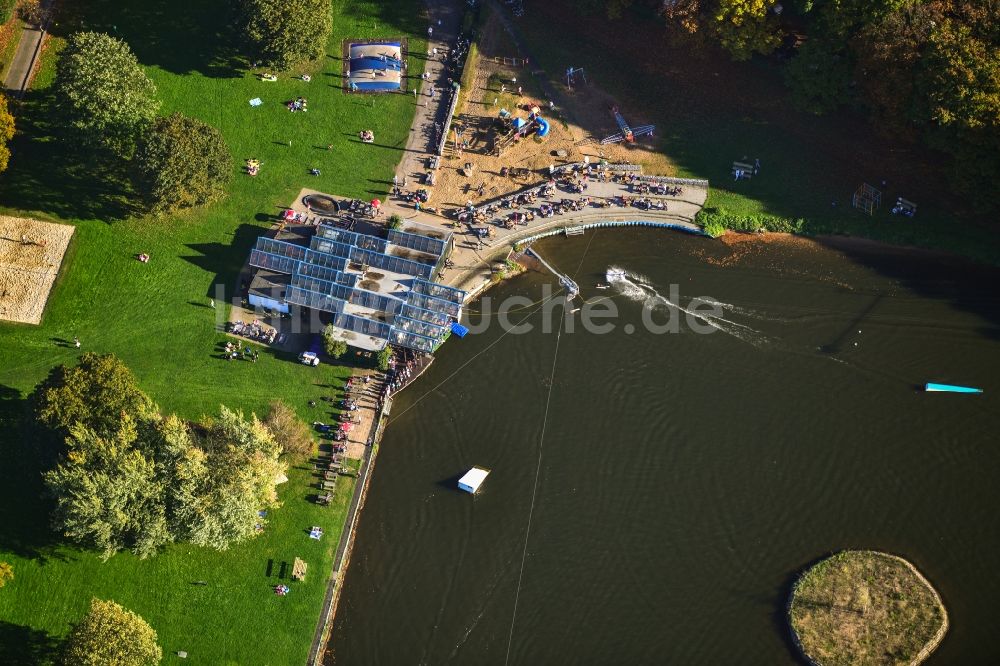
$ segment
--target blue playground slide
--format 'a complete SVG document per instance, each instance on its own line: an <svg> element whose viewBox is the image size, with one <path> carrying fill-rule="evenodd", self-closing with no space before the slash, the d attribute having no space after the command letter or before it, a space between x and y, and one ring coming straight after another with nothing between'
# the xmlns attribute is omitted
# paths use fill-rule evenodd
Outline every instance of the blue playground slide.
<svg viewBox="0 0 1000 666"><path fill-rule="evenodd" d="M549 123L539 116L536 116L535 120L538 125L537 136L541 137L545 137L548 133L550 128Z"/></svg>

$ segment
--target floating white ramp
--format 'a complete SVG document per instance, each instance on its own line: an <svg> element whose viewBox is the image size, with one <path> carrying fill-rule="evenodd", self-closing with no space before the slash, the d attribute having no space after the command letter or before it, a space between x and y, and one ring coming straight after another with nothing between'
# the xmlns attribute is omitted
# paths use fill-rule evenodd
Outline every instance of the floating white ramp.
<svg viewBox="0 0 1000 666"><path fill-rule="evenodd" d="M476 493L490 472L487 468L473 467L464 475L459 479L458 484L459 489L474 494Z"/></svg>

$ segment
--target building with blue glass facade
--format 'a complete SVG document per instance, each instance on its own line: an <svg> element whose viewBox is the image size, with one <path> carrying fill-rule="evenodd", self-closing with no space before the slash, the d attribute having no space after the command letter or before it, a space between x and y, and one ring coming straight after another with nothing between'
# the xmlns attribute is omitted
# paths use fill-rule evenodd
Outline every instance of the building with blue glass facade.
<svg viewBox="0 0 1000 666"><path fill-rule="evenodd" d="M321 320L332 325L340 337L353 347L374 352L390 344L432 354L446 337L452 322L459 321L465 292L435 282L454 244L452 233L406 221L400 229L388 229L380 223L344 218L313 218L312 224L287 225L273 236L260 236L251 252L249 264L254 272L247 296L250 306L286 313L310 309L321 313Z"/></svg>

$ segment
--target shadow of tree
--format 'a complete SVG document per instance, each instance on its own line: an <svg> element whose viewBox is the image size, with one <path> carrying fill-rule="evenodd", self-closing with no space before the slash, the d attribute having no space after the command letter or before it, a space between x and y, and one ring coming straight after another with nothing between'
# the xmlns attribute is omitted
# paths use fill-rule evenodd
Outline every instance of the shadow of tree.
<svg viewBox="0 0 1000 666"><path fill-rule="evenodd" d="M71 3L64 10L58 23L51 30L59 37L81 30L106 32L127 42L142 64L156 66L175 74L197 73L214 78L231 78L239 76L247 63L239 54L235 29L237 4L223 0L144 0L140 2L124 3L119 0L94 0L86 3Z"/></svg>
<svg viewBox="0 0 1000 666"><path fill-rule="evenodd" d="M182 257L187 261L210 273L215 273L205 297L215 298L215 285L224 285L227 290L238 287L237 280L257 238L264 234L266 229L256 225L244 224L238 227L233 236L230 244L217 243L188 244L187 247L199 254Z"/></svg>
<svg viewBox="0 0 1000 666"><path fill-rule="evenodd" d="M0 428L7 436L0 438L0 524L4 525L0 533L0 550L13 553L20 557L45 559L53 556L59 537L50 527L50 504L47 499L41 473L51 465L57 447L53 436L35 423L29 411L28 401L18 390L0 384ZM0 647L6 642L0 637ZM8 663L0 658L0 663Z"/></svg>
<svg viewBox="0 0 1000 666"><path fill-rule="evenodd" d="M26 626L0 621L0 662L8 666L35 666L55 663L59 650L61 642L46 632Z"/></svg>
<svg viewBox="0 0 1000 666"><path fill-rule="evenodd" d="M135 211L130 199L131 187L125 165L121 160L79 148L74 138L67 135L59 126L57 103L51 89L28 92L21 104L18 114L18 133L12 144L12 167L0 177L0 204L26 211L39 211L65 218L116 220L123 219Z"/></svg>

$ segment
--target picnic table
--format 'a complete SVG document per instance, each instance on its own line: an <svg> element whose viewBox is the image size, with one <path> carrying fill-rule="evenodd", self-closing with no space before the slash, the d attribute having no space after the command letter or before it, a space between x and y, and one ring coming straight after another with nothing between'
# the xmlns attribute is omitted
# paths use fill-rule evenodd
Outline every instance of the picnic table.
<svg viewBox="0 0 1000 666"><path fill-rule="evenodd" d="M291 576L293 580L300 581L304 580L307 570L307 563L296 556L293 563L293 567Z"/></svg>
<svg viewBox="0 0 1000 666"><path fill-rule="evenodd" d="M752 164L736 161L733 162L732 170L733 176L739 171L742 178L748 179L752 178L754 171L754 165Z"/></svg>
<svg viewBox="0 0 1000 666"><path fill-rule="evenodd" d="M335 480L328 480L321 481L321 488L324 490L333 490L335 487Z"/></svg>

